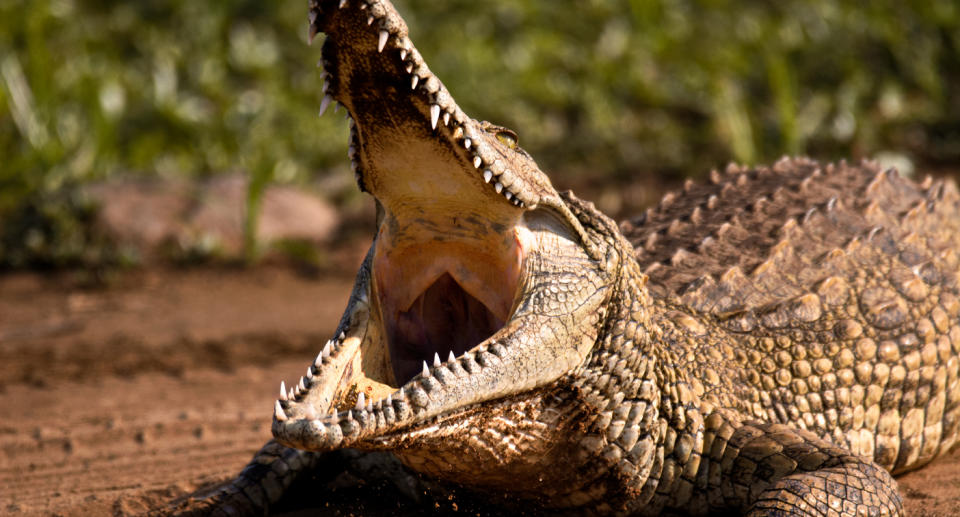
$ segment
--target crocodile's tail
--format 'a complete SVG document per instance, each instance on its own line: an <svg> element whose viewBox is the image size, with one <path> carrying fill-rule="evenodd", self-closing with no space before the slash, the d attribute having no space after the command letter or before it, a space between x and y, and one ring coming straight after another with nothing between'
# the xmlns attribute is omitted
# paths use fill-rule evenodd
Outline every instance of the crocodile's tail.
<svg viewBox="0 0 960 517"><path fill-rule="evenodd" d="M184 499L176 501L169 507L154 512L150 515L201 516L240 516L267 515L272 505L276 504L301 474L311 472L319 462L322 454L289 448L271 440L261 448L236 478L206 491L194 493Z"/></svg>

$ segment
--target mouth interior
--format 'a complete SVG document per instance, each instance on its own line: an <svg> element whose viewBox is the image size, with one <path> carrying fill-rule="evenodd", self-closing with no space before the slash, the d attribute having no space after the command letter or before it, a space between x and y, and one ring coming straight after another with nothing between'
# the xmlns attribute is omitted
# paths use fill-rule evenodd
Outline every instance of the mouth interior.
<svg viewBox="0 0 960 517"><path fill-rule="evenodd" d="M408 380L421 371L422 361L435 355L445 361L452 350L454 356L458 356L480 343L504 325L504 320L496 315L479 300L470 294L448 273L444 273L413 301L409 309L401 311L387 321L387 334L395 378Z"/></svg>

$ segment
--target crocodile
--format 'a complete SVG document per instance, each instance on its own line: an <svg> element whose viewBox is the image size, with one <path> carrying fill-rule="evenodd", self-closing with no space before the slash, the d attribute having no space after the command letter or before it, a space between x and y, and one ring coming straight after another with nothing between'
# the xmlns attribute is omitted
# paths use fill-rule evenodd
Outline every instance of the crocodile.
<svg viewBox="0 0 960 517"><path fill-rule="evenodd" d="M960 196L952 181L913 181L873 162L822 164L807 158L783 158L770 167L727 166L701 185L690 181L636 218L617 224L589 203L554 188L511 130L465 115L411 42L406 24L388 0L310 0L309 37L323 32L321 115L331 104L344 107L351 123L349 154L359 187L376 199L377 228L338 328L293 388L281 385L272 420L273 438L234 481L187 507L227 515L266 512L301 473L323 466L324 452L347 448L390 452L412 471L486 493L508 493L532 507L582 514L712 514L816 516L904 515L894 475L918 468L951 448L960 427L960 285Z"/></svg>

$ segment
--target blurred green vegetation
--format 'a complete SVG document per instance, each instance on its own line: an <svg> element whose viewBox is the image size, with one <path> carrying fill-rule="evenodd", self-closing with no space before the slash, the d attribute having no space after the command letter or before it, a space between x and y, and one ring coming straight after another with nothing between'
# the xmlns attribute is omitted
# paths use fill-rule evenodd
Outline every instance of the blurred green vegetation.
<svg viewBox="0 0 960 517"><path fill-rule="evenodd" d="M671 179L700 174L731 159L752 164L796 152L829 159L892 152L922 166L949 167L960 164L960 8L954 0L860 2L852 0L727 1L723 0L589 0L571 6L540 0L446 1L396 0L422 53L467 113L519 130L521 142L560 185L625 181L645 175ZM315 117L320 98L319 48L306 46L306 2L150 0L118 3L92 0L0 0L0 266L88 263L83 245L101 242L94 232L42 230L80 226L90 218L84 203L63 203L79 185L121 174L199 177L242 169L251 175L247 227L254 228L261 190L270 182L309 182L322 175L349 175L346 156L347 126L340 116ZM58 240L63 232L72 236L64 249ZM256 242L251 232L248 245L253 258ZM50 246L36 246L40 234Z"/></svg>

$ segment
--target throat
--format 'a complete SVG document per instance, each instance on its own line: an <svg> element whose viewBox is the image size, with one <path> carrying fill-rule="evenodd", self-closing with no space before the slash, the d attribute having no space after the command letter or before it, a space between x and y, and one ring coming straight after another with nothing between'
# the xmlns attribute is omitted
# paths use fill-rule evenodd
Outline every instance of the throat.
<svg viewBox="0 0 960 517"><path fill-rule="evenodd" d="M476 298L465 291L449 273L445 273L415 300L409 309L397 313L395 317L388 319L387 327L395 376L399 379L409 379L419 372L423 361L430 362L435 353L444 361L450 352L458 356L475 346L501 328L506 321L495 314Z"/></svg>
<svg viewBox="0 0 960 517"><path fill-rule="evenodd" d="M445 361L451 352L457 357L482 342L504 326L510 315L520 282L523 249L513 230L506 235L490 234L479 240L466 241L437 236L427 239L404 241L390 238L389 230L382 230L376 246L374 264L377 298L389 347L390 361L397 381L403 383L421 371L423 360L432 363L435 354Z"/></svg>

